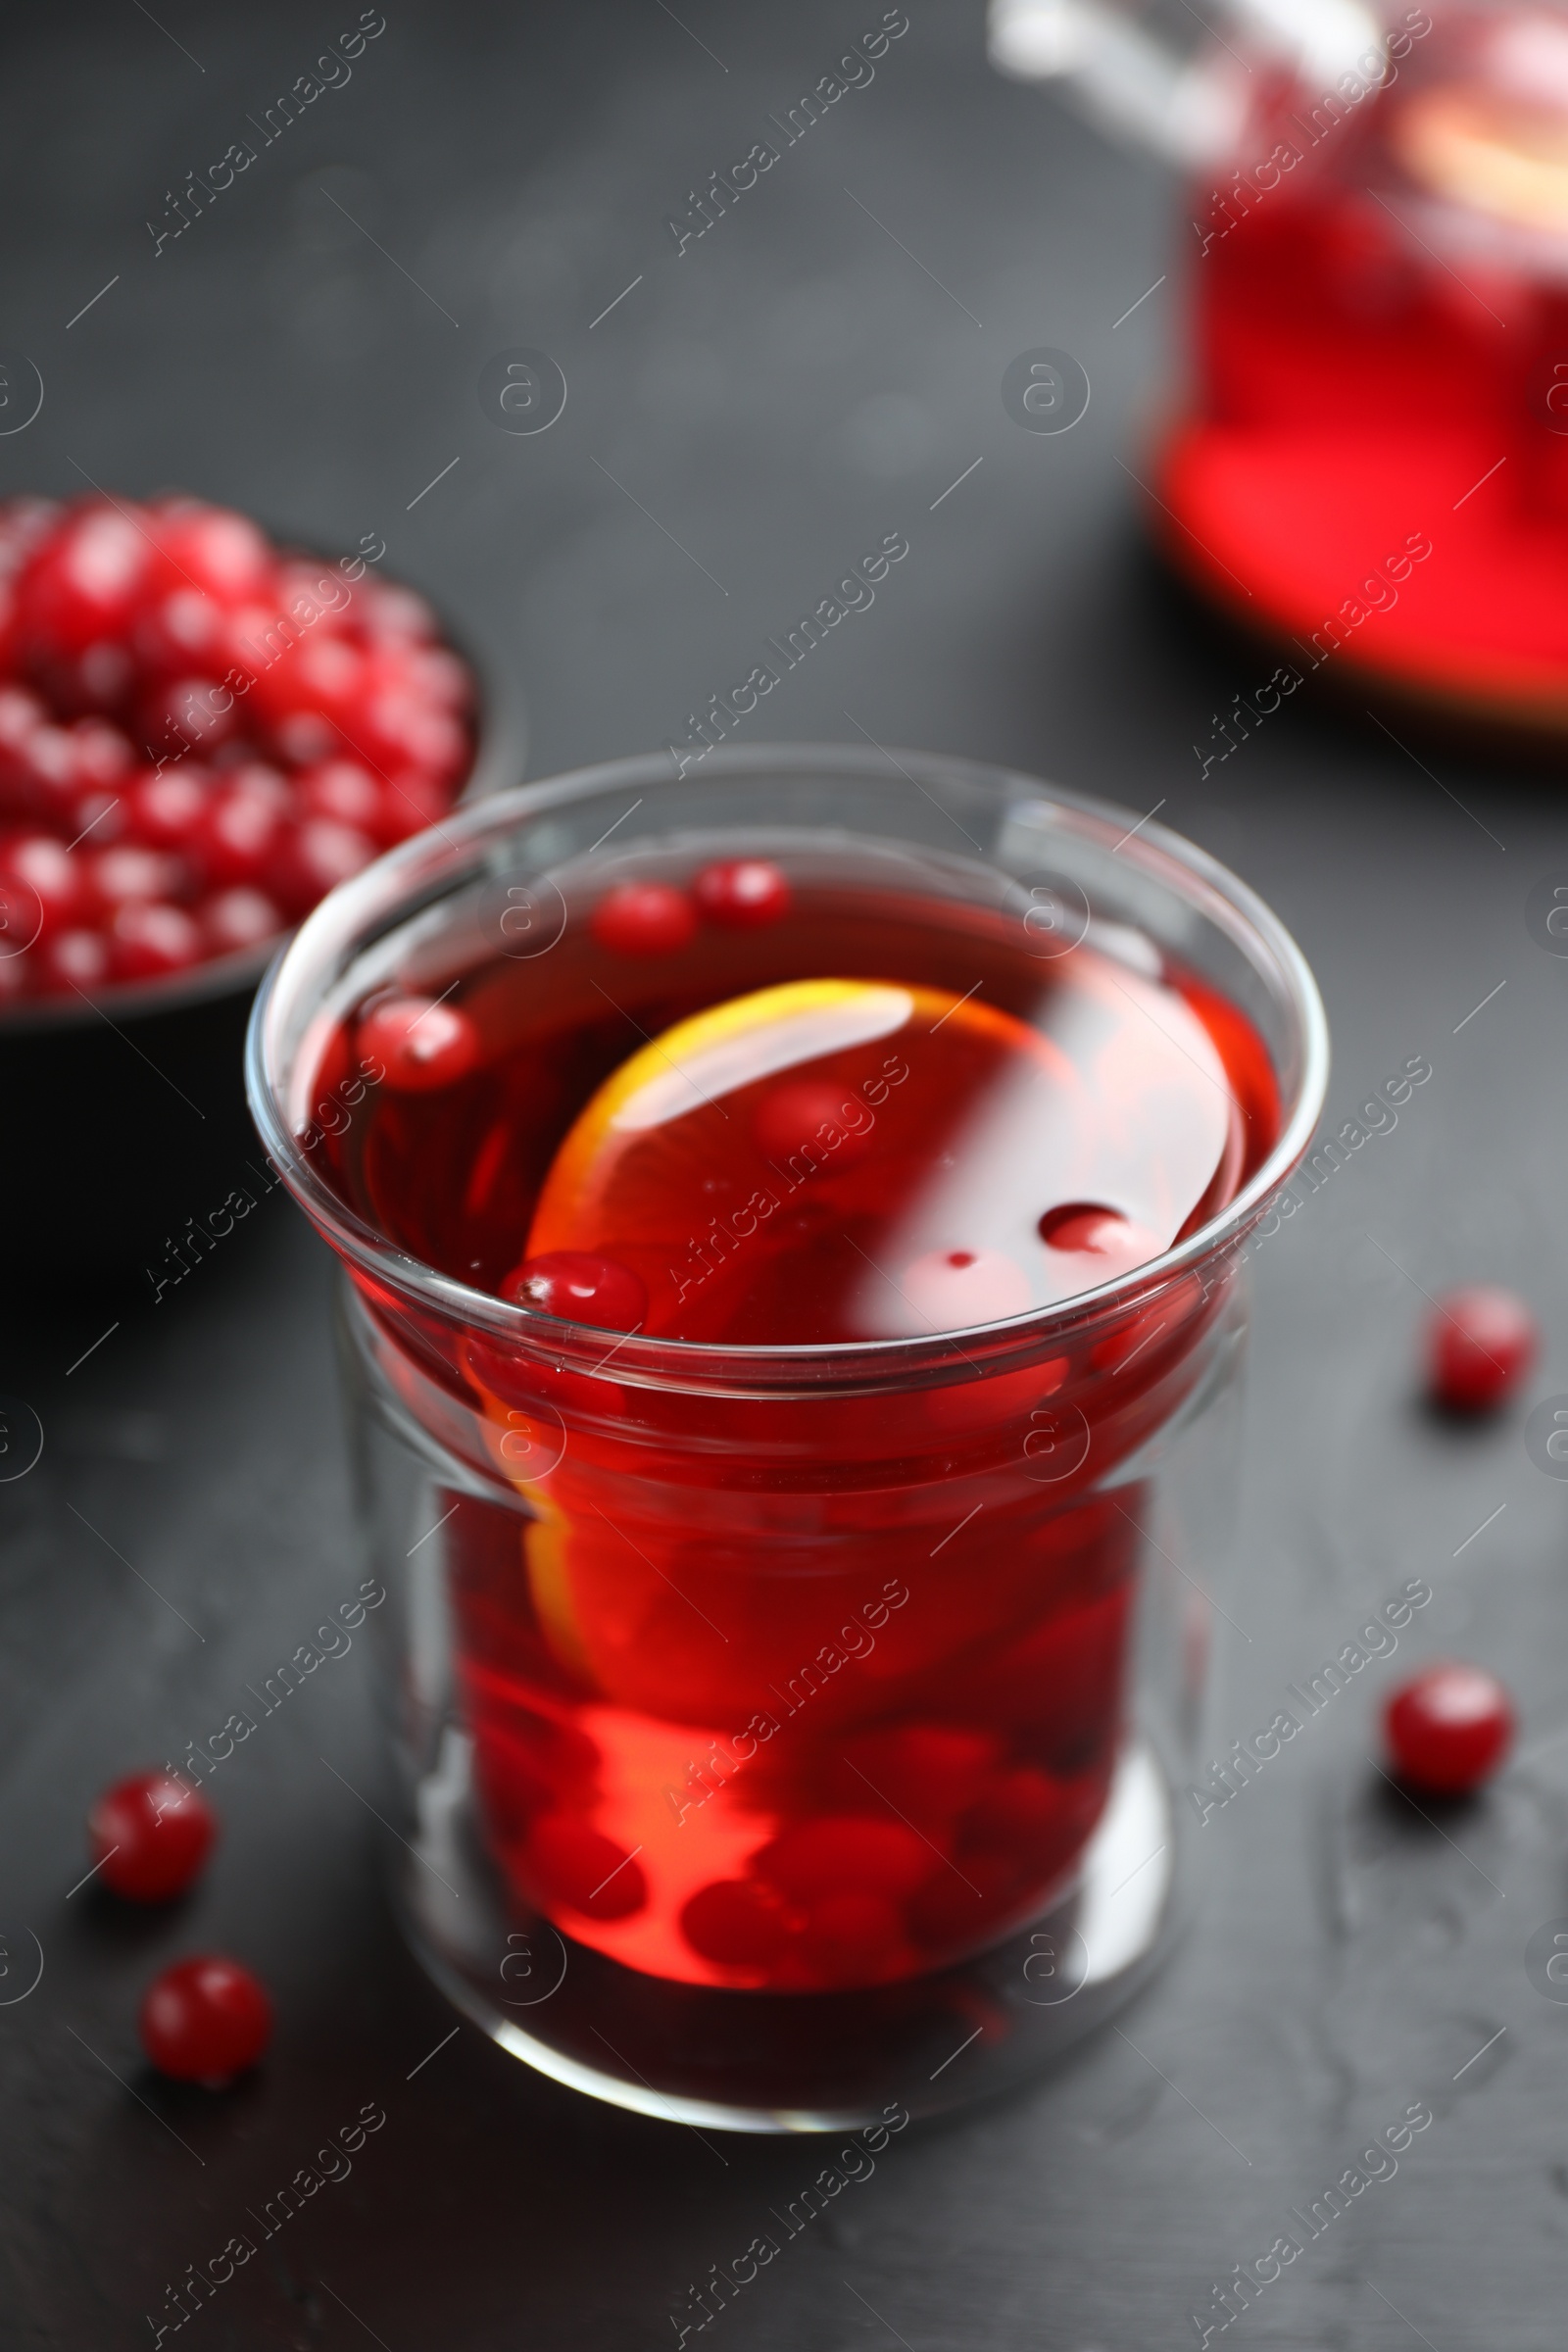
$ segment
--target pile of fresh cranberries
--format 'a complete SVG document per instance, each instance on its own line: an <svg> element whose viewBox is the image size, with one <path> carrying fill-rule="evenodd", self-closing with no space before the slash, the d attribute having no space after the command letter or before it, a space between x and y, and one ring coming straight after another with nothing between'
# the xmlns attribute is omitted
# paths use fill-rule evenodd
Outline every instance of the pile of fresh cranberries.
<svg viewBox="0 0 1568 2352"><path fill-rule="evenodd" d="M0 506L0 1004L153 979L259 945L302 917L327 890L446 810L473 762L472 679L419 598L373 575L362 559L330 564L280 551L243 514L172 495L144 504L96 498L64 507L28 498Z"/></svg>

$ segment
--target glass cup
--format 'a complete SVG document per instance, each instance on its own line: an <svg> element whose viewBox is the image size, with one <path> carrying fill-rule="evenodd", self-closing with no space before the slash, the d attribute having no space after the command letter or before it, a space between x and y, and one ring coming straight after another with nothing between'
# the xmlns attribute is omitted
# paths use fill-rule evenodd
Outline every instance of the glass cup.
<svg viewBox="0 0 1568 2352"><path fill-rule="evenodd" d="M1073 2043L1133 1993L1168 1950L1188 1898L1194 1808L1179 1801L1202 1750L1213 1614L1236 1473L1248 1239L1309 1142L1327 1080L1327 1031L1310 972L1278 920L1225 868L1163 829L1013 772L934 757L807 745L713 752L681 776L664 757L628 760L522 788L457 814L331 894L275 964L257 1002L247 1059L252 1107L270 1157L344 1267L340 1315L367 1567L390 1597L375 1613L390 1771L388 1852L408 1936L437 1984L501 2044L556 2079L636 2111L758 2132L843 2129L943 2108L1006 2086ZM1125 996L1168 968L1259 1039L1279 1106L1272 1142L1229 1203L1155 1258L1047 1308L902 1338L771 1347L703 1344L585 1327L472 1288L393 1242L352 1203L338 1167L375 1107L375 1063L353 1065L327 1043L377 990L439 996L488 974L523 1008L609 973L580 915L617 873L677 874L743 853L848 880L870 921L895 905L906 938L1008 958L1047 985L1086 944Z"/></svg>

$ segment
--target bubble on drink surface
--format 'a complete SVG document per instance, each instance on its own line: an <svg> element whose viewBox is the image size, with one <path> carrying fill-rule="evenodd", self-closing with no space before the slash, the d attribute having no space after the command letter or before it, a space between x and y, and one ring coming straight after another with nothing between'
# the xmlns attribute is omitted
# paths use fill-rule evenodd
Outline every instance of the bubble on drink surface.
<svg viewBox="0 0 1568 2352"><path fill-rule="evenodd" d="M935 1331L949 1331L990 1323L1025 1313L1032 1303L1032 1287L1024 1268L1012 1257L990 1249L928 1251L902 1269L897 1286L915 1313Z"/></svg>

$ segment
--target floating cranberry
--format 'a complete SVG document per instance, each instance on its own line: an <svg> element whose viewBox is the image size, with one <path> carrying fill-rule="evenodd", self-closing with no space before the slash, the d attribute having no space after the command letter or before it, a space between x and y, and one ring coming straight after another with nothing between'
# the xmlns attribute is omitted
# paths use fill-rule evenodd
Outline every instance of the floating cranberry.
<svg viewBox="0 0 1568 2352"><path fill-rule="evenodd" d="M1499 1766L1512 1742L1515 1717L1504 1686L1487 1670L1464 1664L1445 1663L1428 1668L1404 1685L1388 1703L1385 1725L1391 1758L1400 1778L1414 1788L1433 1794L1459 1795L1474 1789Z"/></svg>
<svg viewBox="0 0 1568 2352"><path fill-rule="evenodd" d="M449 1086L469 1073L480 1059L479 1034L467 1014L456 1006L420 997L405 996L384 1000L359 1023L356 1052L362 1056L384 1064L384 1085L398 1092L428 1092Z"/></svg>
<svg viewBox="0 0 1568 2352"><path fill-rule="evenodd" d="M1535 1361L1539 1343L1535 1321L1522 1301L1510 1292L1491 1286L1471 1286L1448 1293L1438 1301L1438 1312L1429 1322L1427 1337L1432 1394L1441 1404L1457 1413L1482 1413L1495 1408L1516 1389Z"/></svg>
<svg viewBox="0 0 1568 2352"><path fill-rule="evenodd" d="M560 1812L535 1821L525 1849L524 1868L538 1886L545 1904L559 1903L604 1923L629 1916L645 1907L648 1889L645 1876L633 1853L577 1817Z"/></svg>
<svg viewBox="0 0 1568 2352"><path fill-rule="evenodd" d="M863 1161L874 1144L875 1117L851 1087L820 1078L785 1079L768 1089L755 1115L752 1131L764 1157L785 1167L798 1153L808 1152L811 1164L825 1173L840 1170Z"/></svg>
<svg viewBox="0 0 1568 2352"><path fill-rule="evenodd" d="M220 1955L190 1958L166 1970L148 1986L139 2015L140 2035L147 2056L160 2071L175 2080L220 2086L256 2064L268 2048L272 2029L272 2002L259 1980L240 1964Z"/></svg>
<svg viewBox="0 0 1568 2352"><path fill-rule="evenodd" d="M692 887L700 911L708 920L727 928L754 928L776 922L788 911L792 902L791 885L782 869L770 861L755 857L716 862L700 871Z"/></svg>
<svg viewBox="0 0 1568 2352"><path fill-rule="evenodd" d="M1120 1262L1134 1263L1158 1252L1158 1240L1116 1210L1097 1203L1071 1202L1051 1209L1040 1219L1039 1232L1047 1246L1057 1252L1098 1256Z"/></svg>
<svg viewBox="0 0 1568 2352"><path fill-rule="evenodd" d="M682 1933L695 1952L717 1965L742 1970L764 1970L775 1960L788 1937L787 1924L776 1898L749 1881L732 1880L710 1883L690 1899L679 1914Z"/></svg>
<svg viewBox="0 0 1568 2352"><path fill-rule="evenodd" d="M647 1291L639 1276L614 1261L583 1252L555 1250L526 1261L507 1277L500 1288L502 1298L542 1312L605 1329L629 1332L641 1325L647 1316Z"/></svg>
<svg viewBox="0 0 1568 2352"><path fill-rule="evenodd" d="M613 886L597 905L590 926L598 943L616 954L638 956L655 956L673 953L689 945L698 927L697 912L688 895L662 882L631 880Z"/></svg>
<svg viewBox="0 0 1568 2352"><path fill-rule="evenodd" d="M185 1889L203 1869L218 1835L219 1820L201 1790L155 1770L126 1778L110 1787L95 1800L86 1818L89 1841L102 1883L120 1895L140 1902L162 1901Z"/></svg>
<svg viewBox="0 0 1568 2352"><path fill-rule="evenodd" d="M757 1874L795 1901L815 1901L837 1893L872 1893L897 1897L910 1892L926 1876L932 1864L931 1846L915 1831L895 1820L831 1815L802 1823L781 1833L753 1859Z"/></svg>
<svg viewBox="0 0 1568 2352"><path fill-rule="evenodd" d="M107 938L112 977L127 981L157 978L189 968L202 960L205 951L201 930L189 913L179 906L150 901L127 904L119 907L108 925Z"/></svg>

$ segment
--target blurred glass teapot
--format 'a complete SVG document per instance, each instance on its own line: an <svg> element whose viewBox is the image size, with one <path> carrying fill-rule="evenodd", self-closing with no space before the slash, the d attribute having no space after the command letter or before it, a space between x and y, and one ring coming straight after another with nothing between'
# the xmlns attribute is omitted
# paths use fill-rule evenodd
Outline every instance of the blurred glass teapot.
<svg viewBox="0 0 1568 2352"><path fill-rule="evenodd" d="M1568 733L1568 3L1533 0L1374 7L1348 0L1212 0L1201 23L1181 0L1121 8L1100 0L991 0L991 57L1012 75L1060 81L1104 128L1158 151L1187 174L1193 384L1159 450L1152 521L1174 561L1212 599L1282 651L1298 675L1332 662L1332 675L1537 736Z"/></svg>

